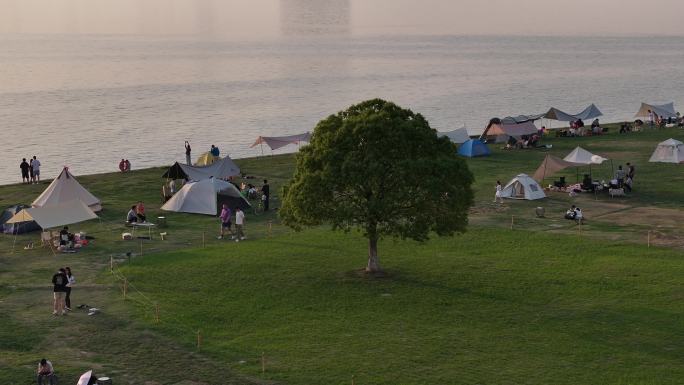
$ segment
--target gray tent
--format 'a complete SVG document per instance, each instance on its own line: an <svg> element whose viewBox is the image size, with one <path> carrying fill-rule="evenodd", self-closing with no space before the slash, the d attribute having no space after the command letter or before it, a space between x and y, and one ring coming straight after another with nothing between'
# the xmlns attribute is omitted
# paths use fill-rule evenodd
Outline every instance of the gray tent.
<svg viewBox="0 0 684 385"><path fill-rule="evenodd" d="M439 132L438 135L448 137L453 143L460 144L464 143L470 139L467 129L464 127L448 132Z"/></svg>
<svg viewBox="0 0 684 385"><path fill-rule="evenodd" d="M216 161L208 166L190 166L183 164L177 162L173 165L164 173L162 177L172 179L184 179L194 181L198 181L208 179L212 177L219 179L227 179L232 176L240 175L240 168L234 163L230 157L226 156L226 157Z"/></svg>
<svg viewBox="0 0 684 385"><path fill-rule="evenodd" d="M601 111L593 104L592 104L586 108L582 111L576 114L569 114L558 109L552 107L543 117L547 119L559 121L574 121L579 119L586 120L592 119L603 115Z"/></svg>

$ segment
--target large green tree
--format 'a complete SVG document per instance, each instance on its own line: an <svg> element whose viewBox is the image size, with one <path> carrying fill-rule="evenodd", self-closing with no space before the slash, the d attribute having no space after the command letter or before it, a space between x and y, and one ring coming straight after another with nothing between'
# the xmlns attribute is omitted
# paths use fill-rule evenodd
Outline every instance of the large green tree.
<svg viewBox="0 0 684 385"><path fill-rule="evenodd" d="M473 177L465 162L457 156L456 147L448 138L438 136L423 116L381 99L373 99L352 106L319 122L315 128L309 145L302 147L296 157L296 168L293 179L283 188L283 199L280 215L284 223L296 229L328 223L335 229L360 229L369 242L367 272L381 272L377 249L378 240L385 236L426 241L432 232L442 236L465 231L468 211L473 199L471 187Z"/></svg>

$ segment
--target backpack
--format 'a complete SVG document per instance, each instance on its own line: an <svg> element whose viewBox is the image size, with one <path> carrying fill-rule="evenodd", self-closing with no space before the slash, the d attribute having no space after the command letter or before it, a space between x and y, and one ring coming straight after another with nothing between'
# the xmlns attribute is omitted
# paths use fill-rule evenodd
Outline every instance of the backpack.
<svg viewBox="0 0 684 385"><path fill-rule="evenodd" d="M65 284L64 281L64 277L62 274L58 274L55 278L55 285L59 286L63 286Z"/></svg>

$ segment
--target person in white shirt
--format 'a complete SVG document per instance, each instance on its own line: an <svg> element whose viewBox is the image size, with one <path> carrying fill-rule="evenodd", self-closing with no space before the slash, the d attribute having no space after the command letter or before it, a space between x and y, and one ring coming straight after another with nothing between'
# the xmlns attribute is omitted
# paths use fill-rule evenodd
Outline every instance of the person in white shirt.
<svg viewBox="0 0 684 385"><path fill-rule="evenodd" d="M41 164L39 160L36 159L38 158L34 155L32 160L30 161L30 165L33 171L33 178L31 182L36 184L40 182L40 168Z"/></svg>
<svg viewBox="0 0 684 385"><path fill-rule="evenodd" d="M501 202L499 203L503 203L503 199L501 195L502 193L502 187L501 182L497 180L495 188L495 196L494 203Z"/></svg>
<svg viewBox="0 0 684 385"><path fill-rule="evenodd" d="M245 218L244 212L238 207L237 209L236 207L235 222L236 234L235 241L238 242L241 240L245 240L246 238L243 229Z"/></svg>
<svg viewBox="0 0 684 385"><path fill-rule="evenodd" d="M581 223L583 220L583 214L580 208L576 206L575 210L575 214L574 219L579 223Z"/></svg>
<svg viewBox="0 0 684 385"><path fill-rule="evenodd" d="M54 370L52 365L50 361L44 358L38 363L37 376L37 383L40 385L45 384L49 384L51 385L55 383L54 378Z"/></svg>

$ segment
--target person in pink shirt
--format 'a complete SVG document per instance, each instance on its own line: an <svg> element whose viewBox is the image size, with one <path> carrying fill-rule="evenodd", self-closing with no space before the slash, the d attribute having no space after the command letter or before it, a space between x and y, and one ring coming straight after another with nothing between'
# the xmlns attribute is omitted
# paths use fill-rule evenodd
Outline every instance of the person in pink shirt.
<svg viewBox="0 0 684 385"><path fill-rule="evenodd" d="M231 239L235 239L234 238L231 228L231 211L226 204L223 203L221 212L219 217L221 224L220 234L217 239L221 239L224 237L226 230L230 233Z"/></svg>
<svg viewBox="0 0 684 385"><path fill-rule="evenodd" d="M142 201L139 201L136 206L136 213L141 222L145 222L146 220L145 209L144 205Z"/></svg>

